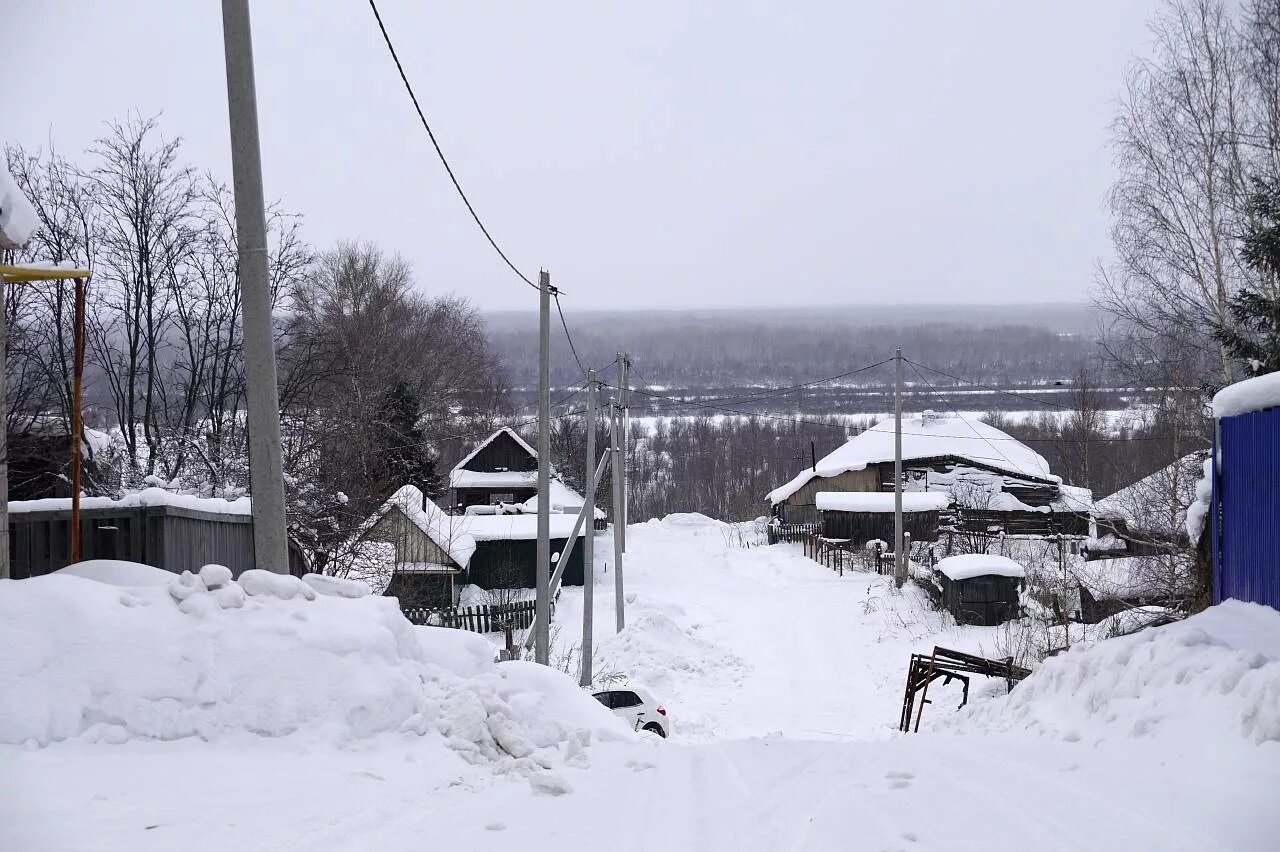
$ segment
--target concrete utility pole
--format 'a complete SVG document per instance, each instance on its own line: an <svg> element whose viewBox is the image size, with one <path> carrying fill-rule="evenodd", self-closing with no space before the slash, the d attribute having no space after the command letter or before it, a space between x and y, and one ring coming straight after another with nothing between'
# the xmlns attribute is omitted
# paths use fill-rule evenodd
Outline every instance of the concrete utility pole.
<svg viewBox="0 0 1280 852"><path fill-rule="evenodd" d="M622 494L622 506L620 514L622 519L621 534L622 551L626 552L626 531L629 518L628 492L626 480L626 461L628 457L627 447L629 426L629 401L630 397L629 378L629 372L630 366L629 353L623 353L621 357L621 370L622 380L620 385L622 401L622 419L620 427L621 434L622 472L623 481Z"/></svg>
<svg viewBox="0 0 1280 852"><path fill-rule="evenodd" d="M255 567L282 573L289 571L277 378L273 339L271 294L268 277L266 231L251 32L248 0L223 0L222 7L239 268L243 316L244 361L246 370L251 494L255 557Z"/></svg>
<svg viewBox="0 0 1280 852"><path fill-rule="evenodd" d="M620 407L615 396L610 418L613 483L614 528L613 542L615 569L615 596L616 628L619 633L625 628L625 607L623 565L623 548L620 527L626 525L620 514L625 486L619 433L620 429Z"/></svg>
<svg viewBox="0 0 1280 852"><path fill-rule="evenodd" d="M901 402L902 380L902 356L900 348L896 348L894 357L895 365L895 459L894 463L895 483L895 583L900 588L907 578L907 559L904 553L904 533L902 503L902 413Z"/></svg>
<svg viewBox="0 0 1280 852"><path fill-rule="evenodd" d="M537 490L538 494L536 572L536 609L537 631L535 637L535 661L546 666L549 661L549 626L550 542L549 537L550 419L549 352L551 287L549 273L541 270L539 281L539 342L538 453Z"/></svg>
<svg viewBox="0 0 1280 852"><path fill-rule="evenodd" d="M7 386L4 367L7 355L7 319L3 304L0 304L0 579L7 579L11 578L9 543L7 430L5 417L7 396ZM0 279L0 288L4 287L3 279ZM0 289L0 296L4 291Z"/></svg>
<svg viewBox="0 0 1280 852"><path fill-rule="evenodd" d="M594 581L594 534L596 481L592 474L596 465L596 372L589 369L587 381L586 424L586 462L584 470L588 478L584 502L584 512L587 524L583 546L584 576L582 639L580 649L581 660L580 673L580 686L589 687L592 681Z"/></svg>

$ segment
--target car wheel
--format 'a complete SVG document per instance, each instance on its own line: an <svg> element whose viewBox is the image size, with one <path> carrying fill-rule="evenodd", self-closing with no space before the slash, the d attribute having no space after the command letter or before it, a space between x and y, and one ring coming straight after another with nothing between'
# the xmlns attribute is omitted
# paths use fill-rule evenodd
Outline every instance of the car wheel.
<svg viewBox="0 0 1280 852"><path fill-rule="evenodd" d="M644 726L643 730L649 732L657 734L660 737L665 739L667 735L661 726L652 722Z"/></svg>

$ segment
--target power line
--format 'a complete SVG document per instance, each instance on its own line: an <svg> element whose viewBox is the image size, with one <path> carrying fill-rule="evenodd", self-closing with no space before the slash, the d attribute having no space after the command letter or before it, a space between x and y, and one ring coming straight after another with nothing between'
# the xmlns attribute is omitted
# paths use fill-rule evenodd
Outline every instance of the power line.
<svg viewBox="0 0 1280 852"><path fill-rule="evenodd" d="M463 190L440 146L426 118L400 60L374 0L368 0L384 40L420 120L437 154L457 192L479 228L494 250L518 278L535 290L540 288L516 267L499 246L479 216Z"/></svg>
<svg viewBox="0 0 1280 852"><path fill-rule="evenodd" d="M1073 410L1071 406L1056 403L1009 391L968 379L904 358L903 360L915 367L921 368L957 381L1014 398L1067 411ZM920 377L922 381L937 393L943 392L930 383L916 370L916 374Z"/></svg>
<svg viewBox="0 0 1280 852"><path fill-rule="evenodd" d="M572 337L569 331L561 305L558 290L553 289L552 293L563 329L571 351L579 369L585 377L587 373L579 356Z"/></svg>

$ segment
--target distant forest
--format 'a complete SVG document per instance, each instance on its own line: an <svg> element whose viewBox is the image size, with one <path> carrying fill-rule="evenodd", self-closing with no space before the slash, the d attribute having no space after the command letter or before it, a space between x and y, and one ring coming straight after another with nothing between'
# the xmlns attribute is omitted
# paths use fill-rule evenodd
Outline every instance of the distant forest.
<svg viewBox="0 0 1280 852"><path fill-rule="evenodd" d="M821 311L707 311L568 313L570 333L584 366L601 367L613 361L618 350L630 352L639 383L692 389L795 384L845 373L891 356L895 346L901 346L906 357L979 381L1007 386L1035 384L1071 376L1097 352L1098 317L1085 306L945 308L833 308ZM500 313L486 316L493 349L505 361L509 385L518 391L536 388L537 324L535 313ZM582 380L562 329L553 316L551 383L563 387ZM883 372L848 378L849 383L879 384L892 374Z"/></svg>

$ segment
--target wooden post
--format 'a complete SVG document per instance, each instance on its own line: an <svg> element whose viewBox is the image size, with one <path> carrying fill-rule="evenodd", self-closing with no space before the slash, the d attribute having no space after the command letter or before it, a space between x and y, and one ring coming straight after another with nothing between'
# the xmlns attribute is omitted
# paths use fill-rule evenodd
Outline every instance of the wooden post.
<svg viewBox="0 0 1280 852"><path fill-rule="evenodd" d="M913 732L918 732L924 707L927 702L927 693L934 674L937 652L936 645L931 656L926 680L921 694L920 705L917 714Z"/></svg>
<svg viewBox="0 0 1280 852"><path fill-rule="evenodd" d="M71 514L69 551L71 564L80 562L80 507L82 440L82 387L85 343L84 336L85 314L85 279L78 277L75 281L73 362L73 383L71 453Z"/></svg>

